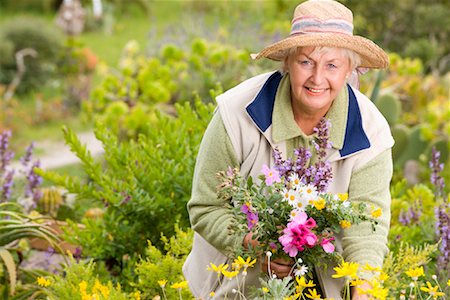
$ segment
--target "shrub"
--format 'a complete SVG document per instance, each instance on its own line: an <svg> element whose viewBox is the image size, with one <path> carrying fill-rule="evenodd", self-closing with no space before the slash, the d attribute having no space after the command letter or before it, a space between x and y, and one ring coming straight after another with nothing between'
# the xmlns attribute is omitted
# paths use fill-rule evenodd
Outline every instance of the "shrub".
<svg viewBox="0 0 450 300"><path fill-rule="evenodd" d="M48 180L66 188L69 192L78 194L79 198L89 199L100 206L104 206L105 211L102 218L85 220L86 230L80 230L73 226L73 231L67 237L70 242L81 245L84 254L106 262L113 272L120 275L126 263L143 254L148 240L158 247L162 246L159 238L161 233L168 237L174 234L173 223L178 219L181 229L189 226L186 204L190 196L192 176L199 144L204 131L212 113L213 106L202 104L199 100L193 108L188 104L176 106L176 117L155 111L155 119L139 137L138 141L121 142L101 124L96 124L96 136L103 144L105 151L103 164L95 162L83 146L79 142L73 132L66 128L65 133L66 141L82 162L85 172L91 180L87 183L75 177L61 176L56 173L39 171L38 173ZM78 240L69 240L75 236L79 236Z"/></svg>
<svg viewBox="0 0 450 300"><path fill-rule="evenodd" d="M155 247L149 242L148 246L145 253L145 257L136 265L135 271L138 276L138 280L135 285L138 290L143 291L142 295L143 299L153 299L157 295L162 296L161 284L157 282L166 281L165 292L168 299L176 299L178 295L177 291L170 288L170 285L184 280L182 273L182 266L186 257L189 253L192 246L193 232L190 228L185 231L180 230L175 224L175 235L169 239L163 235L160 240L164 243L164 252ZM190 299L192 296L188 290L182 290L183 299Z"/></svg>
<svg viewBox="0 0 450 300"><path fill-rule="evenodd" d="M39 294L47 296L45 299L53 300L60 299L75 299L79 300L88 299L112 299L119 300L134 299L128 297L127 294L122 291L120 284L115 285L110 281L105 282L105 278L99 278L98 269L96 269L96 264L91 260L78 262L71 256L70 263L64 267L64 275L52 275L36 278L36 282L42 287Z"/></svg>
<svg viewBox="0 0 450 300"><path fill-rule="evenodd" d="M18 17L7 22L3 27L0 35L0 39L13 45L12 57L8 57L0 61L0 82L6 84L10 83L17 69L16 63L14 57L15 53L21 49L30 48L34 49L38 54L36 58L29 57L25 57L26 72L16 92L26 92L39 87L50 79L55 71L57 57L62 46L63 37L60 32L43 21L35 18L27 17Z"/></svg>

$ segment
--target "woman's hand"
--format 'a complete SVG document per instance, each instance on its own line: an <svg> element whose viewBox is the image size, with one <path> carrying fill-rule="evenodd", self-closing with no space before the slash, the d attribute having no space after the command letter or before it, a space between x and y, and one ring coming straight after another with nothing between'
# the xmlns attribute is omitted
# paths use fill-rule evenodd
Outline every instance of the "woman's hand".
<svg viewBox="0 0 450 300"><path fill-rule="evenodd" d="M269 258L265 256L265 259L262 259L263 262L261 266L262 270L270 275L275 274L279 278L283 278L289 276L293 266L295 262L291 259L285 260L287 259L278 258L270 261L270 270L268 264ZM250 244L252 248L255 247L260 243L252 238L253 234L248 232L244 238L243 245L247 250ZM271 274L269 274L269 269L270 271Z"/></svg>
<svg viewBox="0 0 450 300"><path fill-rule="evenodd" d="M270 275L274 274L279 278L281 279L291 275L292 267L293 266L295 262L291 259L287 259L279 258L272 260L270 260L270 270L268 264L269 258L266 257L262 264L262 270L269 274ZM271 274L268 273L270 272Z"/></svg>

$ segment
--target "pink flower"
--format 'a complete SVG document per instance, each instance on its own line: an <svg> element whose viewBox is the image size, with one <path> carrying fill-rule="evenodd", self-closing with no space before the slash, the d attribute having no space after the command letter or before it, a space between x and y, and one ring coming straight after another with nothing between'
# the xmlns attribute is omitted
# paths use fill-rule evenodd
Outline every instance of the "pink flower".
<svg viewBox="0 0 450 300"><path fill-rule="evenodd" d="M321 245L325 252L328 253L333 253L335 249L335 246L330 242L334 240L334 237L332 237L328 239L324 238L321 242Z"/></svg>
<svg viewBox="0 0 450 300"><path fill-rule="evenodd" d="M266 185L270 186L271 185L275 182L281 182L281 179L278 171L274 169L269 168L267 165L263 165L261 172L265 175L265 181Z"/></svg>
<svg viewBox="0 0 450 300"><path fill-rule="evenodd" d="M313 218L309 218L305 212L301 212L295 216L293 220L287 224L287 228L283 229L283 235L279 239L280 243L283 245L283 249L289 256L294 257L306 247L310 248L317 244L317 237L311 230L316 226L316 222Z"/></svg>

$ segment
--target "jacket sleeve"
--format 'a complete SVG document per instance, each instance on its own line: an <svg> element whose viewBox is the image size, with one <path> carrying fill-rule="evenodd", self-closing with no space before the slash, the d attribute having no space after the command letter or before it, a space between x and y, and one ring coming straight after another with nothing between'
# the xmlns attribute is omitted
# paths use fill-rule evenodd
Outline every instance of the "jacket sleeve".
<svg viewBox="0 0 450 300"><path fill-rule="evenodd" d="M216 111L206 131L202 140L197 158L194 174L191 198L187 205L192 228L206 240L224 254L228 254L227 249L232 249L236 245L242 243L244 237L231 235L228 232L228 227L233 217L231 211L225 207L226 203L218 199L216 189L219 184L216 174L221 171L225 171L230 167L234 167L238 166L238 161L234 150L221 118L220 113Z"/></svg>
<svg viewBox="0 0 450 300"><path fill-rule="evenodd" d="M391 149L387 149L376 157L354 172L351 178L349 188L349 200L356 202L365 202L368 206L369 214L372 209L382 208L382 215L377 219L378 223L374 232L372 229L371 224L367 222L352 226L351 228L344 230L342 242L344 260L356 262L363 266L367 263L374 267L382 267L383 260L388 251L387 245L390 222L390 208L391 200L389 187L393 171Z"/></svg>

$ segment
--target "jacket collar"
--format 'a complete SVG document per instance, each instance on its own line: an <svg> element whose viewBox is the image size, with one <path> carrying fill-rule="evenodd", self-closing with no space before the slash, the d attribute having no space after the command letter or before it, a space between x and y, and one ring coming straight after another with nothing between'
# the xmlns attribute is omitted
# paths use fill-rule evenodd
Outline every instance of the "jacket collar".
<svg viewBox="0 0 450 300"><path fill-rule="evenodd" d="M279 72L274 72L266 81L257 95L246 107L247 112L254 123L271 144L278 144L283 140L287 140L303 134L294 121L292 108L286 99L290 99L290 84L287 76L283 79L283 75ZM338 150L341 157L347 156L370 147L370 143L362 126L362 121L361 114L356 96L351 87L347 84L347 88L343 90L333 104L326 116L331 121L330 138L334 148Z"/></svg>

